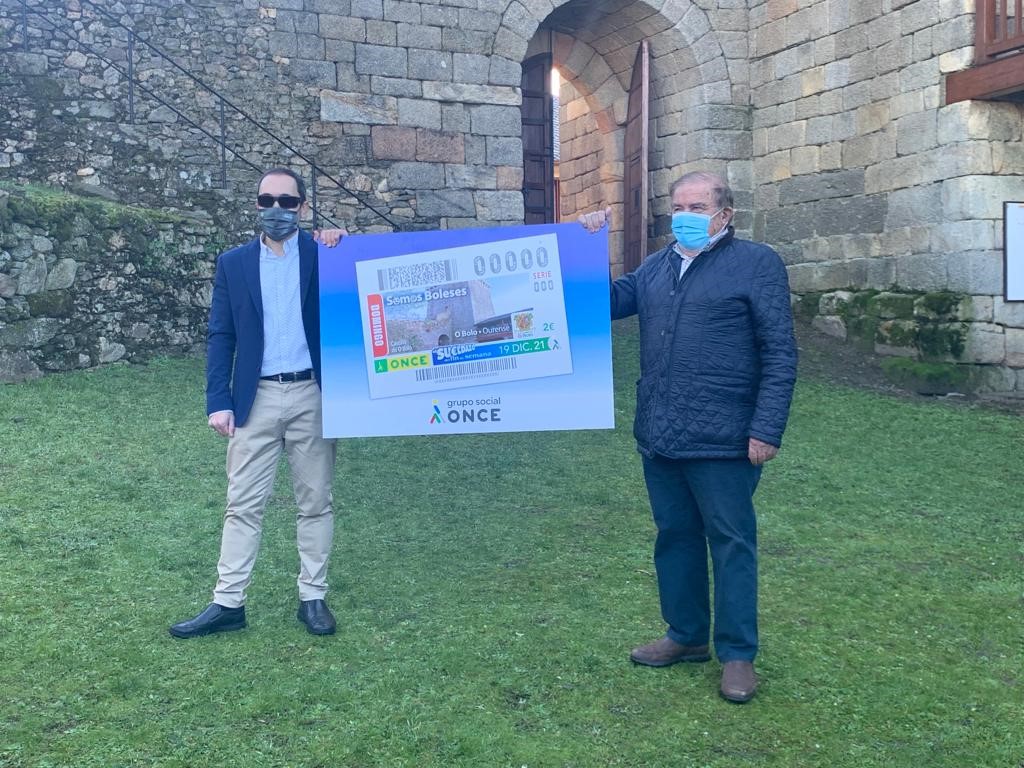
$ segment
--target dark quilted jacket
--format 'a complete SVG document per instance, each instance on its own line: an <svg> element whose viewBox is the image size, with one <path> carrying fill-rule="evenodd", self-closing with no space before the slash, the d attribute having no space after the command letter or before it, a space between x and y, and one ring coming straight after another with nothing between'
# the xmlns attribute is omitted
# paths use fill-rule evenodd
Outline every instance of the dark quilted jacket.
<svg viewBox="0 0 1024 768"><path fill-rule="evenodd" d="M637 383L637 404L634 433L640 452L648 456L656 454L672 458L722 458L747 456L749 436L779 447L787 419L795 380L797 355L793 330L787 274L779 256L768 246L734 238L730 232L710 250L698 256L677 283L680 260L669 247L650 255L637 270L614 281L610 292L613 319L639 314L642 376Z"/></svg>

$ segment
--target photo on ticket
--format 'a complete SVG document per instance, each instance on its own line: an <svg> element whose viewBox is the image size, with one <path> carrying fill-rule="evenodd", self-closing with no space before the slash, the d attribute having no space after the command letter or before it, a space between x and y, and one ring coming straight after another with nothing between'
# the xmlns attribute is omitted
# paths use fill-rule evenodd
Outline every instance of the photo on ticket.
<svg viewBox="0 0 1024 768"><path fill-rule="evenodd" d="M481 244L358 262L356 267L370 398L380 398L419 393L459 386L481 385L572 373L572 360L565 311L557 238L552 233Z"/></svg>

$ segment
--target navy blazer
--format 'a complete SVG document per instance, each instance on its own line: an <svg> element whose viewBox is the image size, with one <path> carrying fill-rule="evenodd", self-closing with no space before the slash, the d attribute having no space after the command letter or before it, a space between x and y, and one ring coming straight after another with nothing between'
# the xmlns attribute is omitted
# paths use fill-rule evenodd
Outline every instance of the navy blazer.
<svg viewBox="0 0 1024 768"><path fill-rule="evenodd" d="M255 239L218 256L208 327L206 400L208 415L218 411L233 410L236 426L242 426L248 418L256 393L261 370L264 347L264 324L259 263L261 242ZM318 245L308 233L299 231L299 240L301 309L304 329L317 384L321 376L318 261Z"/></svg>

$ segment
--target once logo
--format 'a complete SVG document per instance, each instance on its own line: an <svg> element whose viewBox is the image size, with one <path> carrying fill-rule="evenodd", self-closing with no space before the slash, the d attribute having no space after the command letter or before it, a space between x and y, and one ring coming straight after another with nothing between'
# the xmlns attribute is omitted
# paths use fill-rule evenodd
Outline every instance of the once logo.
<svg viewBox="0 0 1024 768"><path fill-rule="evenodd" d="M469 408L457 409L451 409L446 413L446 418L449 423L501 422L501 408L493 407L474 409Z"/></svg>
<svg viewBox="0 0 1024 768"><path fill-rule="evenodd" d="M393 357L374 361L374 369L375 373L384 373L428 367L432 365L431 355L424 353L418 353L416 354L400 357Z"/></svg>

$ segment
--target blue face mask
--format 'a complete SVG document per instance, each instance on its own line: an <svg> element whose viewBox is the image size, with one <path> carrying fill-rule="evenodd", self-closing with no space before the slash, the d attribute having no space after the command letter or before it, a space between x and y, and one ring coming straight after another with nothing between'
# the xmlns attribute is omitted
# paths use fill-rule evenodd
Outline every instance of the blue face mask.
<svg viewBox="0 0 1024 768"><path fill-rule="evenodd" d="M710 215L686 211L677 211L672 214L672 231L678 243L685 249L689 251L699 251L706 247L712 238L708 233L712 218L723 209L721 209Z"/></svg>
<svg viewBox="0 0 1024 768"><path fill-rule="evenodd" d="M298 228L298 211L285 209L275 206L270 208L266 208L258 210L258 218L261 230L270 240L279 242L283 241L293 234Z"/></svg>

